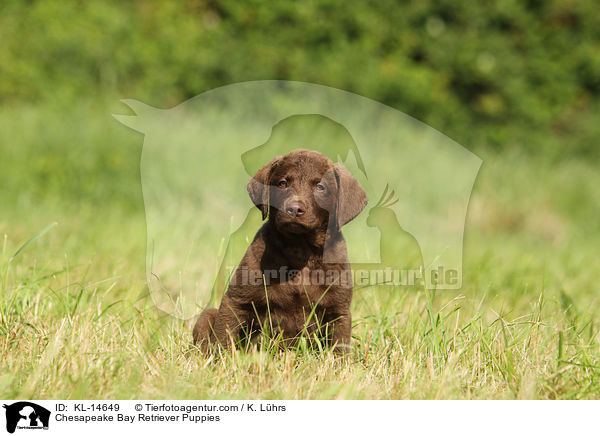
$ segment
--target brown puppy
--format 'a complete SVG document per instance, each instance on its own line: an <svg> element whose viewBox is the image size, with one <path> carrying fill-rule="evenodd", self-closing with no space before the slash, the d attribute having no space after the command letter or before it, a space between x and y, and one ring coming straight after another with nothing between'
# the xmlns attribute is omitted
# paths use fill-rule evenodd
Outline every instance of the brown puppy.
<svg viewBox="0 0 600 436"><path fill-rule="evenodd" d="M227 348L245 334L258 332L265 326L281 332L284 342L293 342L302 333L315 333L338 351L342 351L349 346L351 335L351 318L352 280L345 242L340 228L360 213L367 204L367 197L360 185L343 166L334 163L321 153L307 150L295 150L274 160L259 170L249 182L247 187L250 198L268 220L257 233L232 277L219 309L207 309L199 317L193 331L194 342L204 348L210 344L218 344Z"/></svg>

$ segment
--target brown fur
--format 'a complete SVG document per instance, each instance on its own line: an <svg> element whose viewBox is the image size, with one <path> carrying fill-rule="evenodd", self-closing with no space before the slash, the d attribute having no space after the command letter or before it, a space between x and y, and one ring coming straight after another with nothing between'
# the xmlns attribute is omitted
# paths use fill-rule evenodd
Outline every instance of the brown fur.
<svg viewBox="0 0 600 436"><path fill-rule="evenodd" d="M204 348L217 344L227 348L237 341L244 333L257 333L267 324L281 332L285 343L293 343L303 332L316 333L339 352L348 349L351 337L351 320L350 305L353 291L345 241L339 229L362 211L367 202L366 194L349 172L320 153L307 150L295 150L274 160L260 169L248 183L248 194L267 220L258 232L233 275L219 309L207 309L199 317L193 331L194 342ZM309 281L320 274L341 278L335 282Z"/></svg>

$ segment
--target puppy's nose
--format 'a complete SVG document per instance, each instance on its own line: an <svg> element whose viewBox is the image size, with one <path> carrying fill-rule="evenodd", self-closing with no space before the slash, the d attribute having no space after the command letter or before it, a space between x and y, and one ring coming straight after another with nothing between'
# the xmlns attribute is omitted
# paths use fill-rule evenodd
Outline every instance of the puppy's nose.
<svg viewBox="0 0 600 436"><path fill-rule="evenodd" d="M304 215L305 211L304 206L299 203L294 203L286 207L285 211L288 215L292 217L296 217Z"/></svg>

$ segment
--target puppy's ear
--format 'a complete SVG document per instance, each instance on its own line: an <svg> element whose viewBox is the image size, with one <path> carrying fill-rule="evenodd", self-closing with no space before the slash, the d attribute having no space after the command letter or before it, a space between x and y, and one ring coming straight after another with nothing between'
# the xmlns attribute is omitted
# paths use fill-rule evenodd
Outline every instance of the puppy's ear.
<svg viewBox="0 0 600 436"><path fill-rule="evenodd" d="M275 159L258 170L248 183L247 188L248 194L252 201L262 213L263 220L267 218L269 210L269 197L270 187L269 185L271 172L277 163L279 159L275 157Z"/></svg>
<svg viewBox="0 0 600 436"><path fill-rule="evenodd" d="M338 229L356 217L367 205L368 199L365 192L357 181L346 168L337 163L333 165L337 187L338 187L335 211L335 216Z"/></svg>

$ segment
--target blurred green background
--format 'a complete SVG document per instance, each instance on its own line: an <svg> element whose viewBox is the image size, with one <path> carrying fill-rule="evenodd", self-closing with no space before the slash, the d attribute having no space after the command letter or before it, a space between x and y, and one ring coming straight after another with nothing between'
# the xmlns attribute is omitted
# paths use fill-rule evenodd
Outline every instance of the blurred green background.
<svg viewBox="0 0 600 436"><path fill-rule="evenodd" d="M425 122L476 153L517 151L539 159L558 161L581 158L597 162L600 155L600 14L596 1L584 0L455 2L451 0L411 2L403 1L364 2L350 7L331 0L260 2L186 0L179 2L153 1L31 1L5 0L0 3L0 148L3 162L0 173L5 204L16 201L30 206L43 201L48 190L56 189L75 202L85 198L93 205L119 196L126 205L140 200L136 168L142 139L111 119L110 113L129 113L118 99L131 97L160 108L172 107L204 91L233 82L268 79L300 80L340 88L380 101Z"/></svg>
<svg viewBox="0 0 600 436"><path fill-rule="evenodd" d="M92 259L97 277L125 268L143 285L145 241L144 214L139 168L143 136L119 124L110 114L132 112L118 100L130 97L159 108L169 108L210 89L240 81L278 79L306 81L347 90L387 104L430 125L482 157L484 164L477 180L467 222L467 236L478 240L478 248L498 247L497 241L479 239L478 232L506 243L503 234L510 234L521 247L526 237L543 242L546 251L561 249L570 256L585 249L578 239L590 244L599 232L600 197L598 165L600 161L600 11L595 1L526 1L498 0L483 2L428 1L416 2L394 1L363 2L350 7L330 0L262 2L210 1L28 1L6 0L0 3L0 227L15 245L56 220L60 225L46 236L44 257L56 264L66 252L77 259Z"/></svg>
<svg viewBox="0 0 600 436"><path fill-rule="evenodd" d="M332 0L259 2L189 0L178 2L154 1L28 1L4 0L0 6L0 102L5 106L50 102L66 109L80 101L109 101L118 97L136 98L157 107L170 107L204 91L233 82L266 79L300 80L341 88L382 102L422 120L470 149L485 144L497 148L516 147L562 155L574 153L598 157L597 139L600 135L600 13L594 0L495 0L482 2L452 1L371 1L349 6Z"/></svg>
<svg viewBox="0 0 600 436"><path fill-rule="evenodd" d="M118 99L134 98L156 107L169 108L207 90L234 82L267 79L301 80L340 88L380 101L421 120L478 154L484 161L471 204L467 236L492 229L494 237L505 232L519 238L538 236L545 243L576 244L577 237L589 243L599 230L600 192L597 186L600 157L600 11L595 1L527 1L497 0L484 2L426 1L419 2L389 1L365 2L348 7L329 0L301 2L167 1L3 1L0 7L0 228L16 245L55 220L62 224L48 236L49 258L68 254L98 257L98 264L133 260L142 272L145 236L139 165L143 137L113 120L111 113L132 113ZM570 256L574 249L563 247Z"/></svg>

